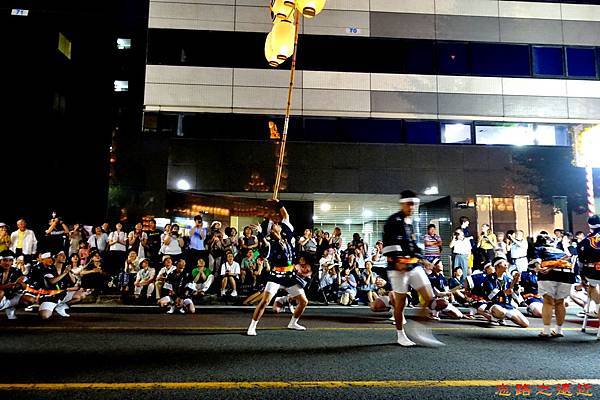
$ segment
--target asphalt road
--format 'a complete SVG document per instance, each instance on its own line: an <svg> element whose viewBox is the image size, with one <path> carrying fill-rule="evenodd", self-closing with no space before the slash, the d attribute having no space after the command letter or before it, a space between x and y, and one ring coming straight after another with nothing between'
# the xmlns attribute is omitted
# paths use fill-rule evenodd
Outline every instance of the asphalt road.
<svg viewBox="0 0 600 400"><path fill-rule="evenodd" d="M0 376L0 399L225 399L387 399L391 398L424 399L479 399L506 398L496 393L501 385L515 398L517 385L528 384L533 398L544 382L553 398L559 398L556 385L570 383L571 398L590 398L578 392L600 396L600 374L598 370L600 343L595 340L596 328L590 328L586 334L579 332L580 318L569 315L564 339L538 340L540 320L532 320L533 326L528 329L517 328L509 323L504 328L477 321L437 322L431 325L435 335L447 345L439 348L402 348L396 345L394 328L387 320L388 314L375 314L364 308L310 308L301 320L310 330L303 332L285 330L290 314L266 314L259 326L258 337L244 336L252 309L201 309L198 315L170 315L72 311L72 318L41 321L33 314L20 313L17 321L0 320L0 357L3 367ZM590 324L595 327L599 324L594 319ZM539 394L536 398L549 398Z"/></svg>

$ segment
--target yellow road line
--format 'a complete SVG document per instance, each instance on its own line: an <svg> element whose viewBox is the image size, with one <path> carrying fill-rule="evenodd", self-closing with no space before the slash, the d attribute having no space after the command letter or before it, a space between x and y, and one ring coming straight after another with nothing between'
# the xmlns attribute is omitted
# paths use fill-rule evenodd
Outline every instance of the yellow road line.
<svg viewBox="0 0 600 400"><path fill-rule="evenodd" d="M522 380L398 380L372 381L284 381L262 382L128 382L110 383L106 382L78 383L10 383L0 384L0 391L28 390L47 391L74 390L207 390L230 389L286 389L331 388L335 389L355 387L378 388L418 388L429 387L439 388L494 387L502 385L513 386L520 384L527 384L531 386L544 385L549 386L568 383L573 385L582 384L600 385L600 379L562 379L534 380L526 378Z"/></svg>

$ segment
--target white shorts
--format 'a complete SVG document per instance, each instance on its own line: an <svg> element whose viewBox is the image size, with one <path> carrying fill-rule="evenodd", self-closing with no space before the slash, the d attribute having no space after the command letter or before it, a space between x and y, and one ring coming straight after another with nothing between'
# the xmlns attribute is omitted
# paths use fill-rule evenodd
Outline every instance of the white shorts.
<svg viewBox="0 0 600 400"><path fill-rule="evenodd" d="M19 302L21 298L22 294L17 294L10 298L9 298L5 296L0 300L0 310L3 310L9 308L15 307Z"/></svg>
<svg viewBox="0 0 600 400"><path fill-rule="evenodd" d="M510 310L505 310L505 318L511 319L516 316L521 315L522 315L518 309L508 309Z"/></svg>
<svg viewBox="0 0 600 400"><path fill-rule="evenodd" d="M569 296L571 292L571 288L572 284L568 283L559 282L551 281L538 281L538 290L540 295L547 295L555 299L564 299Z"/></svg>
<svg viewBox="0 0 600 400"><path fill-rule="evenodd" d="M66 303L72 300L76 292L77 291L68 291L66 295L60 302L61 303Z"/></svg>
<svg viewBox="0 0 600 400"><path fill-rule="evenodd" d="M600 285L600 280L587 278L586 279L590 286L596 286Z"/></svg>
<svg viewBox="0 0 600 400"><path fill-rule="evenodd" d="M53 311L56 307L59 304L52 302L42 302L39 307L38 311Z"/></svg>
<svg viewBox="0 0 600 400"><path fill-rule="evenodd" d="M532 315L534 314L534 310L537 308L539 308L543 307L543 303L539 302L533 302L527 306L527 312ZM541 309L540 310L541 312Z"/></svg>
<svg viewBox="0 0 600 400"><path fill-rule="evenodd" d="M172 301L171 297L169 296L165 296L161 298L160 297L159 302L166 302L171 303Z"/></svg>
<svg viewBox="0 0 600 400"><path fill-rule="evenodd" d="M410 287L418 290L424 287L429 287L429 291L433 294L431 287L430 281L422 267L416 267L409 271L401 271L391 270L387 271L389 282L390 280L393 291L397 293L404 294L408 292Z"/></svg>
<svg viewBox="0 0 600 400"><path fill-rule="evenodd" d="M290 287L284 287L284 288L292 298L305 294L305 290L299 286L301 285L294 285ZM266 283L265 292L275 296L281 286L280 284L270 281Z"/></svg>

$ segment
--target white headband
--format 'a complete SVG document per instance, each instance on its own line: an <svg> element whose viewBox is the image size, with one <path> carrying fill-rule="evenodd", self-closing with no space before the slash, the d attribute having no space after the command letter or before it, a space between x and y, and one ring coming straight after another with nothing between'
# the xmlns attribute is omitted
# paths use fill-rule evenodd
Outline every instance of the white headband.
<svg viewBox="0 0 600 400"><path fill-rule="evenodd" d="M419 204L420 203L420 199L415 197L411 197L413 198L406 198L400 199L400 203L406 203L411 202L415 204Z"/></svg>
<svg viewBox="0 0 600 400"><path fill-rule="evenodd" d="M590 229L595 229L600 228L600 224L597 224L593 225L589 224Z"/></svg>

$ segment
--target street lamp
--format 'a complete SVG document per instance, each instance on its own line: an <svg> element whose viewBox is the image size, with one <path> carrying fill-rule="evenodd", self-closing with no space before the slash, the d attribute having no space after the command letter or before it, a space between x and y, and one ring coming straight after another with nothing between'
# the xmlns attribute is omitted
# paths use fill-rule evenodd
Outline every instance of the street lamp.
<svg viewBox="0 0 600 400"><path fill-rule="evenodd" d="M272 13L273 26L265 41L265 58L271 67L277 67L291 56L292 58L286 110L284 124L276 169L276 177L273 192L273 199L277 199L280 188L283 168L291 108L295 73L300 17L312 18L321 12L325 6L326 0L271 0L270 9Z"/></svg>

